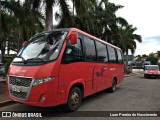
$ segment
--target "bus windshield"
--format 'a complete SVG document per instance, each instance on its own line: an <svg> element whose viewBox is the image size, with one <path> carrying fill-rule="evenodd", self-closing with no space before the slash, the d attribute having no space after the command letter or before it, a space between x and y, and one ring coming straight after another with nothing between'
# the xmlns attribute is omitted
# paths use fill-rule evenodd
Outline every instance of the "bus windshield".
<svg viewBox="0 0 160 120"><path fill-rule="evenodd" d="M42 35L37 36L30 40L20 51L17 55L17 57L12 61L15 62L22 62L26 61L26 63L31 62L42 62L55 60L58 56L60 52L63 42L67 34L67 32L65 31L55 31L51 33L46 33Z"/></svg>

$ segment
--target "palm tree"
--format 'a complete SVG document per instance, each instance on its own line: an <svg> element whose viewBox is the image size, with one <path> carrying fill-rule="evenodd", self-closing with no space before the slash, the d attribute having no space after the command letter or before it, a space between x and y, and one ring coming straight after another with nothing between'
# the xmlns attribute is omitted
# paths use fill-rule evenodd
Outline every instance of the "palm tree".
<svg viewBox="0 0 160 120"><path fill-rule="evenodd" d="M94 29L96 29L96 33L95 33L97 37L103 37L105 41L106 40L111 43L115 43L114 42L113 40L111 42L111 35L112 37L113 38L113 35L118 34L118 25L119 25L123 26L128 24L126 20L125 19L121 17L117 17L115 13L116 13L116 11L124 7L120 5L116 5L113 3L108 2L108 0L100 0L102 1L98 2L93 6L91 8L89 12L90 12L90 16L92 16L93 26L94 24Z"/></svg>
<svg viewBox="0 0 160 120"><path fill-rule="evenodd" d="M62 17L60 18L64 20L61 20L67 22L71 20L71 18L70 20L71 14L69 10L69 5L67 4L67 0L44 0L46 1L38 0L33 0L32 5L33 5L33 9L38 9L43 1L43 4L45 4L45 16L46 14L45 19L45 30L49 30L53 29L53 6L55 5L60 6L61 15L58 15ZM61 21L60 23L62 24Z"/></svg>
<svg viewBox="0 0 160 120"><path fill-rule="evenodd" d="M22 5L20 2L21 1L17 1L11 0L13 1L1 1L2 4L1 5L3 6L1 10L3 11L1 14L0 39L0 45L2 56L3 59L4 57L6 46L9 52L10 48L11 50L18 51L18 48L19 50L21 46L23 41L25 41L38 31L40 31L43 27L42 23L43 17L38 11L32 11L32 9L29 3L30 2L26 0Z"/></svg>
<svg viewBox="0 0 160 120"><path fill-rule="evenodd" d="M121 34L120 38L121 42L120 48L121 47L124 53L126 53L126 66L128 66L128 51L131 50L131 52L133 55L137 46L136 43L136 41L141 43L142 42L142 38L141 35L135 34L134 33L137 29L138 28L131 26L133 25L129 25L123 28L119 31Z"/></svg>
<svg viewBox="0 0 160 120"><path fill-rule="evenodd" d="M92 5L93 7L96 2L96 0L89 0L91 1L83 0L72 0L73 4L73 8L72 15L70 11L66 12L64 12L64 9L61 9L62 12L60 14L56 14L56 19L57 17L59 21L60 21L57 27L75 27L80 29L89 33L94 33L92 32L93 30L93 19L91 15L90 13L89 15L89 11ZM75 14L74 15L74 10L77 13ZM65 7L60 7L63 8L67 8ZM66 14L69 13L71 14ZM66 9L65 11L67 11Z"/></svg>
<svg viewBox="0 0 160 120"><path fill-rule="evenodd" d="M92 6L96 5L96 0L72 0L74 6L76 11L76 15L80 17L86 16L90 13L88 11ZM73 9L74 11L74 8Z"/></svg>
<svg viewBox="0 0 160 120"><path fill-rule="evenodd" d="M1 21L0 25L1 23L0 30L0 48L1 52L2 62L4 62L4 58L6 45L6 40L8 32L7 23L8 21L9 23L8 18L9 18L7 14L3 13L1 15Z"/></svg>
<svg viewBox="0 0 160 120"><path fill-rule="evenodd" d="M11 18L13 16L15 16L16 21L15 19L14 23L15 21L15 26L16 26L14 30L15 31L19 34L19 38L21 42L20 43L24 42L22 41L28 41L26 40L32 36L32 35L36 33L38 27L39 29L38 31L42 29L43 29L42 20L43 22L43 17L40 12L37 11L33 11L31 5L30 7L30 2L31 1L27 0L22 4L21 5L20 1L14 1L6 2L8 1L3 1L3 5L7 8L7 10L11 11L10 14ZM20 45L21 47L21 44Z"/></svg>
<svg viewBox="0 0 160 120"><path fill-rule="evenodd" d="M45 30L49 30L53 29L53 5L55 2L55 0L45 0L46 4L45 11L46 18L45 25Z"/></svg>

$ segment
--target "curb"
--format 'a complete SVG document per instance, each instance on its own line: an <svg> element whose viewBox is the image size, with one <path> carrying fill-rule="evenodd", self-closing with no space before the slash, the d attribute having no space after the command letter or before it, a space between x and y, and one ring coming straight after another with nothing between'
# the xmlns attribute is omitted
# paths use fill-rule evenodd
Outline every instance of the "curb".
<svg viewBox="0 0 160 120"><path fill-rule="evenodd" d="M134 76L142 73L135 73L137 74L132 74L124 76L124 78L125 78L129 77Z"/></svg>
<svg viewBox="0 0 160 120"><path fill-rule="evenodd" d="M0 102L0 108L6 106L10 105L15 104L15 102L11 100L8 100Z"/></svg>

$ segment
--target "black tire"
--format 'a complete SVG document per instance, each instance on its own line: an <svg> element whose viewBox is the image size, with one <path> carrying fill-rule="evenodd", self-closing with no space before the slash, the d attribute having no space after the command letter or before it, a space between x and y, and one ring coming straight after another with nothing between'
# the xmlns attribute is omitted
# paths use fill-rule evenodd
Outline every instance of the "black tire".
<svg viewBox="0 0 160 120"><path fill-rule="evenodd" d="M117 81L114 79L113 78L112 87L109 88L109 91L112 93L114 93L116 90Z"/></svg>
<svg viewBox="0 0 160 120"><path fill-rule="evenodd" d="M81 88L75 87L73 87L70 92L68 97L68 101L66 105L66 110L69 111L73 111L77 110L80 106L82 99L82 93L80 89Z"/></svg>
<svg viewBox="0 0 160 120"><path fill-rule="evenodd" d="M157 76L156 79L159 79L159 76Z"/></svg>
<svg viewBox="0 0 160 120"><path fill-rule="evenodd" d="M148 76L146 75L144 75L144 78L148 78Z"/></svg>

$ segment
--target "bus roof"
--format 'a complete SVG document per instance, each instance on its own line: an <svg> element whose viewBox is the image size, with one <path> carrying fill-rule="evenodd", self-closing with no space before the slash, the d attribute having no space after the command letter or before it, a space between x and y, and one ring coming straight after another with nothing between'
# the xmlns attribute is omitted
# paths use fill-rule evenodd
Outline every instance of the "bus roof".
<svg viewBox="0 0 160 120"><path fill-rule="evenodd" d="M99 41L105 43L103 44L107 44L117 49L121 49L120 48L109 43L96 37L89 34L76 28L70 28L70 31L76 31L80 33L84 33L83 34L88 36Z"/></svg>
<svg viewBox="0 0 160 120"><path fill-rule="evenodd" d="M35 36L40 35L47 33L52 33L54 31L63 31L61 30L70 32L75 31L81 33L89 37L94 39L103 43L111 46L117 49L121 49L120 48L109 43L96 37L89 34L85 32L80 30L81 29L73 28L56 28L58 29L48 30L50 31L45 31L41 33L35 34L37 35Z"/></svg>

